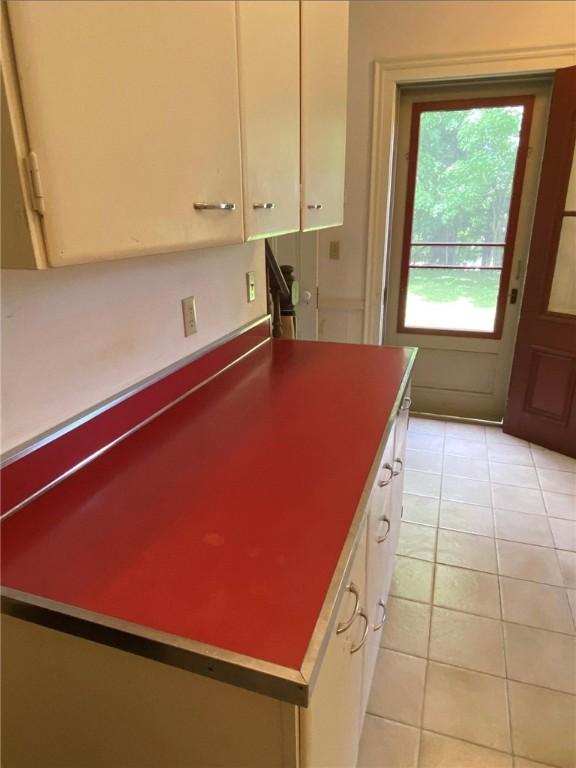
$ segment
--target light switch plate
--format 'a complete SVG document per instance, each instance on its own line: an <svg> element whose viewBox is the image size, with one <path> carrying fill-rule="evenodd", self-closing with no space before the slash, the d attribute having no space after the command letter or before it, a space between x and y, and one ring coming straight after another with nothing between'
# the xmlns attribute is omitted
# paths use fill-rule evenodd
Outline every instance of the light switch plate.
<svg viewBox="0 0 576 768"><path fill-rule="evenodd" d="M197 332L197 322L195 302L194 296L190 296L182 300L182 306L185 338Z"/></svg>
<svg viewBox="0 0 576 768"><path fill-rule="evenodd" d="M256 274L253 270L246 273L247 293L247 299L249 303L255 301L256 297Z"/></svg>
<svg viewBox="0 0 576 768"><path fill-rule="evenodd" d="M340 260L340 241L330 241L329 246L329 259L334 260Z"/></svg>

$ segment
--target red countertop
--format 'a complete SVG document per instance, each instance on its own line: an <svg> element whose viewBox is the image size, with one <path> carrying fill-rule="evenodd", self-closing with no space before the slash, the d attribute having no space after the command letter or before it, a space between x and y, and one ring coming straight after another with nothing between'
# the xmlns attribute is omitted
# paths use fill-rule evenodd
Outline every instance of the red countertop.
<svg viewBox="0 0 576 768"><path fill-rule="evenodd" d="M281 340L267 343L65 480L4 520L2 527L2 582L4 586L299 670L381 440L411 361L411 349Z"/></svg>

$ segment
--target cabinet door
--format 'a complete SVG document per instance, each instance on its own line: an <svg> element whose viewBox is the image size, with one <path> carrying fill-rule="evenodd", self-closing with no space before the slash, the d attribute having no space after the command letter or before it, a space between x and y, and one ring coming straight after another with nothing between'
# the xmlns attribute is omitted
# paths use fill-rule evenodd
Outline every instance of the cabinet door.
<svg viewBox="0 0 576 768"><path fill-rule="evenodd" d="M348 42L348 2L341 0L301 0L301 110L302 132L302 207L301 228L305 231L343 224L346 123Z"/></svg>
<svg viewBox="0 0 576 768"><path fill-rule="evenodd" d="M243 168L245 239L250 240L299 230L300 202L300 27L299 0L242 0L238 6L238 36Z"/></svg>
<svg viewBox="0 0 576 768"><path fill-rule="evenodd" d="M301 768L350 768L356 765L360 733L360 714L362 689L363 653L362 641L366 628L366 620L359 612L354 613L357 598L350 591L346 591L339 606L338 615L312 694L310 707L300 710L300 734ZM353 584L358 591L360 607L364 608L366 541L366 530L363 528L347 584ZM348 630L338 633L337 626L350 623Z"/></svg>
<svg viewBox="0 0 576 768"><path fill-rule="evenodd" d="M8 10L31 150L36 153L45 203L43 225L49 261L54 266L243 241L241 194L240 133L236 44L236 13L234 0L183 2L139 1L100 2L91 0L54 2L9 2ZM194 203L235 204L235 209L195 210Z"/></svg>

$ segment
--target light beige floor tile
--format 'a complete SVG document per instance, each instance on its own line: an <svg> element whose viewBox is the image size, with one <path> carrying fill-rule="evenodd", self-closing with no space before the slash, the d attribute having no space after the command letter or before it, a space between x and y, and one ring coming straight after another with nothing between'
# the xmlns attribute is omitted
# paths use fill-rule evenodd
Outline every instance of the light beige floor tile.
<svg viewBox="0 0 576 768"><path fill-rule="evenodd" d="M444 450L446 454L464 456L471 458L487 459L487 448L486 443L474 441L464 440L460 438L451 437L447 437L444 446Z"/></svg>
<svg viewBox="0 0 576 768"><path fill-rule="evenodd" d="M576 551L576 521L566 520L557 518L549 517L549 523L554 541L555 546L559 549L572 551Z"/></svg>
<svg viewBox="0 0 576 768"><path fill-rule="evenodd" d="M463 456L445 455L444 460L443 471L445 475L449 475L457 477L461 477L485 481L490 481L488 463L485 459L473 459Z"/></svg>
<svg viewBox="0 0 576 768"><path fill-rule="evenodd" d="M423 728L503 751L510 751L511 746L508 722L506 698L506 681L495 677L433 662L429 662L424 705Z"/></svg>
<svg viewBox="0 0 576 768"><path fill-rule="evenodd" d="M500 581L502 600L503 620L559 632L572 633L574 629L569 607L565 592L562 588L509 578L501 577Z"/></svg>
<svg viewBox="0 0 576 768"><path fill-rule="evenodd" d="M422 450L407 449L406 454L406 460L405 465L407 469L411 469L439 474L442 472L442 454L439 452L426 451Z"/></svg>
<svg viewBox="0 0 576 768"><path fill-rule="evenodd" d="M556 552L565 587L576 588L576 553L561 550L557 550Z"/></svg>
<svg viewBox="0 0 576 768"><path fill-rule="evenodd" d="M576 496L561 493L557 493L544 490L543 494L545 505L548 515L561 518L576 520Z"/></svg>
<svg viewBox="0 0 576 768"><path fill-rule="evenodd" d="M548 690L538 687L510 681L508 684L514 749L516 755L563 768L573 768L576 763L576 698L568 694Z"/></svg>
<svg viewBox="0 0 576 768"><path fill-rule="evenodd" d="M501 484L505 484L519 486L527 488L539 489L538 477L536 471L533 467L510 464L504 464L496 462L490 462L490 472L491 482Z"/></svg>
<svg viewBox="0 0 576 768"><path fill-rule="evenodd" d="M434 565L428 562L400 556L397 556L396 559L390 593L393 596L429 603L431 601L433 572Z"/></svg>
<svg viewBox="0 0 576 768"><path fill-rule="evenodd" d="M408 522L401 522L400 534L397 551L397 554L424 560L434 562L436 541L436 529L432 527L420 525Z"/></svg>
<svg viewBox="0 0 576 768"><path fill-rule="evenodd" d="M419 729L368 714L365 717L360 746L357 768L384 768L388 766L396 768L417 768L420 733Z"/></svg>
<svg viewBox="0 0 576 768"><path fill-rule="evenodd" d="M441 475L433 474L416 470L406 469L404 475L404 490L408 493L432 497L439 497L440 491Z"/></svg>
<svg viewBox="0 0 576 768"><path fill-rule="evenodd" d="M510 679L554 689L568 693L576 693L576 638L572 636L524 626L516 624L504 623L507 672Z"/></svg>
<svg viewBox="0 0 576 768"><path fill-rule="evenodd" d="M489 506L491 504L490 495L490 485L488 482L444 475L443 478L441 495L443 500L444 499L472 504Z"/></svg>
<svg viewBox="0 0 576 768"><path fill-rule="evenodd" d="M430 623L431 605L424 604L389 596L386 605L387 616L381 640L381 646L386 648L404 653L423 657L427 656Z"/></svg>
<svg viewBox="0 0 576 768"><path fill-rule="evenodd" d="M425 417L420 417L410 415L408 429L412 432L416 432L441 435L445 434L446 425L445 421L438 419L433 419Z"/></svg>
<svg viewBox="0 0 576 768"><path fill-rule="evenodd" d="M564 585L555 550L533 545L501 540L497 540L496 544L498 555L499 571L501 575L548 584L560 586Z"/></svg>
<svg viewBox="0 0 576 768"><path fill-rule="evenodd" d="M434 526L438 525L439 505L439 499L409 494L405 493L403 497L403 519L406 521Z"/></svg>
<svg viewBox="0 0 576 768"><path fill-rule="evenodd" d="M487 748L478 746L459 740L425 731L422 730L419 768L512 768L512 757ZM387 768L384 762L377 768ZM394 767L391 762L390 768Z"/></svg>
<svg viewBox="0 0 576 768"><path fill-rule="evenodd" d="M496 553L494 539L473 534L450 530L440 529L438 533L438 539L436 561L440 563L493 573L497 573Z"/></svg>
<svg viewBox="0 0 576 768"><path fill-rule="evenodd" d="M406 442L407 448L411 449L432 451L435 452L442 452L444 443L444 438L442 435L438 435L412 431L409 431L407 435Z"/></svg>
<svg viewBox="0 0 576 768"><path fill-rule="evenodd" d="M534 464L538 467L545 469L553 469L576 472L576 459L545 449L539 446L531 445L531 451L533 456Z"/></svg>
<svg viewBox="0 0 576 768"><path fill-rule="evenodd" d="M515 464L518 465L533 466L533 460L532 455L528 447L519 445L511 445L492 442L488 444L488 456L490 461Z"/></svg>
<svg viewBox="0 0 576 768"><path fill-rule="evenodd" d="M454 437L466 440L471 440L481 442L485 441L485 427L481 425L453 422L446 422L446 435L449 437Z"/></svg>
<svg viewBox="0 0 576 768"><path fill-rule="evenodd" d="M571 611L574 624L576 628L576 590L568 589L567 588L566 592Z"/></svg>
<svg viewBox="0 0 576 768"><path fill-rule="evenodd" d="M547 516L536 515L506 510L494 509L494 515L496 535L497 539L503 539L553 548L554 544Z"/></svg>
<svg viewBox="0 0 576 768"><path fill-rule="evenodd" d="M491 485L492 489L492 505L500 509L533 514L546 514L541 491L533 488L525 488L512 485L498 484L493 482Z"/></svg>
<svg viewBox="0 0 576 768"><path fill-rule="evenodd" d="M500 605L498 585L498 580L495 575L443 565L436 565L436 572L433 604L493 618L500 618Z"/></svg>
<svg viewBox="0 0 576 768"><path fill-rule="evenodd" d="M486 438L488 443L499 443L509 445L519 445L528 447L528 442L516 437L504 433L501 428L488 426L486 428Z"/></svg>
<svg viewBox="0 0 576 768"><path fill-rule="evenodd" d="M563 471L554 469L546 469L538 468L538 475L542 490L576 495L576 473Z"/></svg>
<svg viewBox="0 0 576 768"><path fill-rule="evenodd" d="M504 649L502 633L502 621L476 616L442 608L434 607L432 617L429 658L444 663L505 677Z"/></svg>
<svg viewBox="0 0 576 768"><path fill-rule="evenodd" d="M548 765L538 762L538 763L522 758L515 758L514 763L514 768L555 768L552 766Z"/></svg>
<svg viewBox="0 0 576 768"><path fill-rule="evenodd" d="M492 511L490 507L486 507L457 502L442 500L440 503L440 527L465 532L473 533L486 536L494 536L494 529Z"/></svg>
<svg viewBox="0 0 576 768"><path fill-rule="evenodd" d="M421 722L426 667L427 663L425 659L399 653L385 649L381 649L377 661L371 690L366 712L412 725L419 726Z"/></svg>

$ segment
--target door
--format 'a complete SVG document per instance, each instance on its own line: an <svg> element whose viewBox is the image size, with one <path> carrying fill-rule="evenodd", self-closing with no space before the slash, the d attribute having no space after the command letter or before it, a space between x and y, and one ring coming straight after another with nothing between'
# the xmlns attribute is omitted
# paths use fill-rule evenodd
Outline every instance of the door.
<svg viewBox="0 0 576 768"><path fill-rule="evenodd" d="M300 212L300 16L298 0L244 0L238 4L238 46L243 162L245 239L251 240L299 230Z"/></svg>
<svg viewBox="0 0 576 768"><path fill-rule="evenodd" d="M318 340L318 234L314 232L302 233L299 232L278 237L273 239L273 250L280 265L287 264L294 267L294 275L299 284L299 301L295 308L296 316L296 338L300 340L314 341Z"/></svg>
<svg viewBox="0 0 576 768"><path fill-rule="evenodd" d="M301 0L301 141L302 163L301 172L302 194L301 230L306 231L341 225L343 221L343 215L346 127L348 52L348 2L344 0Z"/></svg>
<svg viewBox="0 0 576 768"><path fill-rule="evenodd" d="M556 71L529 261L503 431L576 458L576 167L574 152L576 132L576 66Z"/></svg>
<svg viewBox="0 0 576 768"><path fill-rule="evenodd" d="M50 265L55 266L243 241L239 103L236 42L236 4L231 0L195 2L124 1L110 2L9 2L8 11L31 151L36 154L46 206L42 221ZM194 205L205 203L211 208L198 210Z"/></svg>
<svg viewBox="0 0 576 768"><path fill-rule="evenodd" d="M413 87L401 91L396 156L395 185L384 338L388 344L420 347L413 380L412 407L414 411L498 420L502 419L518 313L518 295L526 262L548 103L549 78L532 81Z"/></svg>

